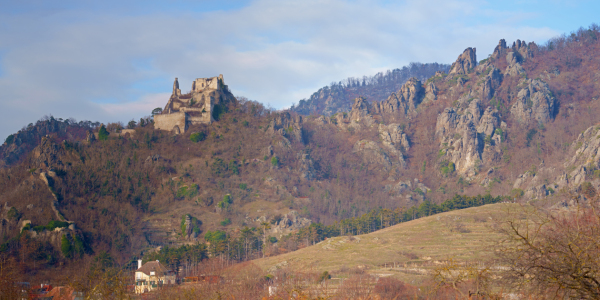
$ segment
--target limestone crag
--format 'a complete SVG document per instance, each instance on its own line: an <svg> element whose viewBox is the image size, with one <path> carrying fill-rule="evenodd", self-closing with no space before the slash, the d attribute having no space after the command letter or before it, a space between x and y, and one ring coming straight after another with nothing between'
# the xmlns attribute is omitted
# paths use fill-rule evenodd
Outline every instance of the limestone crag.
<svg viewBox="0 0 600 300"><path fill-rule="evenodd" d="M268 133L273 135L277 134L283 136L292 141L301 142L303 141L302 128L303 121L302 116L298 115L293 115L286 111L281 113L276 114L274 118L271 121L267 130Z"/></svg>
<svg viewBox="0 0 600 300"><path fill-rule="evenodd" d="M86 139L85 137L86 142L91 143L92 143L97 140L96 139L95 134L90 130L89 129L86 133Z"/></svg>
<svg viewBox="0 0 600 300"><path fill-rule="evenodd" d="M506 43L505 39L500 39L498 44L495 48L492 54L491 53L491 58L496 59L500 58L505 56L505 52L506 53L508 48Z"/></svg>
<svg viewBox="0 0 600 300"><path fill-rule="evenodd" d="M453 63L450 70L449 75L463 75L469 73L470 70L476 67L477 63L476 56L476 48L470 48L465 49L463 53L459 56L455 63Z"/></svg>
<svg viewBox="0 0 600 300"><path fill-rule="evenodd" d="M410 149L410 144L407 135L403 131L402 127L398 124L393 124L387 125L380 124L378 129L381 140L384 147L393 155L397 157L400 165L404 168L408 167L404 158L404 153Z"/></svg>
<svg viewBox="0 0 600 300"><path fill-rule="evenodd" d="M541 123L546 123L554 119L556 113L557 101L546 83L539 79L528 79L530 80L525 80L519 85L526 85L518 92L515 103L511 107L511 113L516 120L522 123L528 123L534 121Z"/></svg>
<svg viewBox="0 0 600 300"><path fill-rule="evenodd" d="M426 84L425 91L425 97L423 101L424 102L434 101L437 100L438 89L434 83L432 82L430 82Z"/></svg>
<svg viewBox="0 0 600 300"><path fill-rule="evenodd" d="M536 47L535 43L531 42L529 44L524 41L517 39L513 44L511 48L512 48L513 52L518 53L519 58L520 62L521 62L528 59L533 57L533 51L531 51L531 48Z"/></svg>
<svg viewBox="0 0 600 300"><path fill-rule="evenodd" d="M425 98L426 94L426 90L420 80L411 77L396 93L392 93L385 101L369 103L364 97L357 97L352 105L352 109L349 114L349 119L346 119L346 116L339 114L335 116L337 124L350 123L362 123L368 127L376 123L373 118L374 115L384 115L392 119L403 116L412 116L416 115L418 106ZM429 87L429 95L430 99L436 99L437 89L434 85Z"/></svg>
<svg viewBox="0 0 600 300"><path fill-rule="evenodd" d="M298 211L292 210L286 214L271 228L270 233L277 236L279 238L290 233L298 230L308 226L313 222L306 218L299 216Z"/></svg>
<svg viewBox="0 0 600 300"><path fill-rule="evenodd" d="M65 154L63 146L58 144L54 142L48 137L43 137L39 145L32 151L33 153L32 168L50 169L63 168L63 163L59 158Z"/></svg>
<svg viewBox="0 0 600 300"><path fill-rule="evenodd" d="M479 99L472 99L467 108L464 109L459 112L453 108L446 108L443 112L438 115L436 126L436 136L440 142L440 152L439 156L441 161L445 160L451 162L455 165L456 172L470 177L475 175L483 163L488 163L497 159L501 150L500 146L502 139L500 134L502 125L498 111L488 106L482 114Z"/></svg>
<svg viewBox="0 0 600 300"><path fill-rule="evenodd" d="M424 195L431 191L431 189L422 183L416 178L411 181L410 179L405 181L400 180L396 183L392 184L385 184L384 190L389 193L393 196L398 196L405 195L405 198L409 200L422 200ZM412 197L408 197L409 194Z"/></svg>
<svg viewBox="0 0 600 300"><path fill-rule="evenodd" d="M371 106L364 97L359 97L355 99L355 100L352 106L352 110L350 111L349 116L352 122L356 122L357 123L364 119L371 122L367 123L372 123L371 110ZM369 125L371 124L366 124Z"/></svg>
<svg viewBox="0 0 600 300"><path fill-rule="evenodd" d="M500 70L492 66L488 68L489 72L484 78L481 87L481 97L488 100L492 99L495 95L495 91L499 88L501 84L503 79L503 75L501 74Z"/></svg>
<svg viewBox="0 0 600 300"><path fill-rule="evenodd" d="M546 168L541 166L532 171L528 171L518 176L513 186L514 189L520 189L524 191L524 197L528 199L542 198L553 194L561 190L568 191L572 191L576 190L585 182L589 182L596 190L600 190L600 181L597 177L597 172L600 168L600 126L596 125L590 127L578 136L569 149L570 157L558 170L554 168Z"/></svg>
<svg viewBox="0 0 600 300"><path fill-rule="evenodd" d="M183 235L186 240L195 240L199 234L200 232L198 222L199 222L196 218L192 218L189 214L186 214L184 218L184 224Z"/></svg>
<svg viewBox="0 0 600 300"><path fill-rule="evenodd" d="M372 141L366 140L360 140L355 143L353 148L353 152L358 154L362 157L364 162L368 164L373 164L382 167L386 170L390 170L392 167L392 162L386 153L378 144Z"/></svg>
<svg viewBox="0 0 600 300"><path fill-rule="evenodd" d="M301 157L298 162L298 169L300 172L300 177L301 179L310 180L308 181L313 180L316 176L316 172L314 168L314 164L309 154L301 154Z"/></svg>
<svg viewBox="0 0 600 300"><path fill-rule="evenodd" d="M512 51L514 52L509 52L506 57L507 65L508 63L506 70L505 68L504 75L507 76L520 76L525 75L525 71L521 64L522 59L520 55L516 52Z"/></svg>
<svg viewBox="0 0 600 300"><path fill-rule="evenodd" d="M399 91L390 95L385 101L373 103L373 113L382 114L412 114L416 113L417 106L421 103L425 95L425 90L419 80L415 78L411 78L405 83Z"/></svg>
<svg viewBox="0 0 600 300"><path fill-rule="evenodd" d="M3 144L0 144L0 167L5 165L9 166L18 162L33 150L40 143L42 138L46 136L50 136L57 141L65 140L74 141L84 139L87 131L97 124L87 121L76 122L72 119L64 120L50 117L46 119L38 121L34 124L32 123L22 129L16 133L10 135Z"/></svg>

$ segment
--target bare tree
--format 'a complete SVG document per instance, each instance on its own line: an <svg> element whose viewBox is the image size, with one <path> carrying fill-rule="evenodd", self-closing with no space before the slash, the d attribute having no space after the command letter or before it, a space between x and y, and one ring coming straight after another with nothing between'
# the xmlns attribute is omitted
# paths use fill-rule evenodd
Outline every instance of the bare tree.
<svg viewBox="0 0 600 300"><path fill-rule="evenodd" d="M565 209L548 211L531 207L524 207L518 212L512 212L500 228L506 238L499 253L504 266L508 269L505 276L513 286L540 295L546 295L550 293L560 297L583 299L600 299L600 212L597 206L598 197L585 202L574 202L577 204Z"/></svg>

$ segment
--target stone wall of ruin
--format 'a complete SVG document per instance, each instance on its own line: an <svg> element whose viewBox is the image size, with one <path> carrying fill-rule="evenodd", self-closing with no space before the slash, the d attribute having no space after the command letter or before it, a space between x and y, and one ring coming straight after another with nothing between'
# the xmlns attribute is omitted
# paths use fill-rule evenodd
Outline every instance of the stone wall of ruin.
<svg viewBox="0 0 600 300"><path fill-rule="evenodd" d="M154 116L154 127L155 129L171 131L176 127L174 126L179 126L180 131L183 132L187 129L186 124L187 119L187 115L183 112L176 112L169 114L162 114Z"/></svg>

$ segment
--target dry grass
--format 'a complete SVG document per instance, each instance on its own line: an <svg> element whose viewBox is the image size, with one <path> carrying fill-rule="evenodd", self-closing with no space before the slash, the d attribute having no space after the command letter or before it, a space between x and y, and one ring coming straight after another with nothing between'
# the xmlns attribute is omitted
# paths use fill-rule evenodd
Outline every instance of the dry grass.
<svg viewBox="0 0 600 300"><path fill-rule="evenodd" d="M373 233L351 237L338 237L329 239L312 246L282 255L256 260L255 263L265 271L272 272L276 265L286 262L289 268L299 271L316 272L329 271L336 275L363 270L368 273L383 276L394 276L405 282L416 284L426 279L429 270L443 260L450 258L458 261L471 262L488 261L493 258L494 246L502 236L493 229L497 219L501 219L508 210L521 209L517 204L492 204L444 213L400 224ZM462 230L455 230L458 226Z"/></svg>

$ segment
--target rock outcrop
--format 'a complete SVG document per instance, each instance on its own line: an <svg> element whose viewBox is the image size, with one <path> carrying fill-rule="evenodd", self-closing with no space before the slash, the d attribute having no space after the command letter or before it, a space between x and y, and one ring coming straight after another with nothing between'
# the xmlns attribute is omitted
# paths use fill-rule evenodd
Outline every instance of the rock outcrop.
<svg viewBox="0 0 600 300"><path fill-rule="evenodd" d="M414 116L417 112L417 108L424 99L426 95L426 90L419 79L411 78L396 92L391 94L385 101L369 103L364 97L357 97L352 105L352 109L349 114L349 122L357 123L362 122L368 127L374 124L373 115L385 115L392 118L400 116ZM435 100L437 89L434 85L429 87L431 95ZM343 116L339 114L335 117L342 118L335 121L339 124L345 121Z"/></svg>
<svg viewBox="0 0 600 300"><path fill-rule="evenodd" d="M470 70L476 67L477 63L476 56L476 48L469 47L459 56L455 63L453 63L450 70L449 75L461 75L469 73Z"/></svg>
<svg viewBox="0 0 600 300"><path fill-rule="evenodd" d="M364 97L359 97L354 100L352 107L352 108L349 114L350 119L353 121L358 122L362 119L368 117L370 117L371 111L370 106L371 106Z"/></svg>
<svg viewBox="0 0 600 300"><path fill-rule="evenodd" d="M492 54L491 53L491 58L496 59L503 57L504 57L507 50L508 48L505 39L500 39L498 44L495 48Z"/></svg>
<svg viewBox="0 0 600 300"><path fill-rule="evenodd" d="M390 170L392 166L392 162L386 153L378 144L372 141L366 140L361 140L356 142L353 149L353 152L358 154L362 157L364 162L368 164L373 164L378 165L382 167L386 170Z"/></svg>
<svg viewBox="0 0 600 300"><path fill-rule="evenodd" d="M434 101L437 100L438 89L434 83L432 82L430 82L425 85L425 97L423 101L424 102Z"/></svg>
<svg viewBox="0 0 600 300"><path fill-rule="evenodd" d="M400 165L405 169L407 165L404 158L404 153L410 149L410 144L407 135L403 131L402 127L398 124L393 124L387 125L380 124L378 129L379 133L383 146L387 149L389 153L397 157Z"/></svg>
<svg viewBox="0 0 600 300"><path fill-rule="evenodd" d="M63 164L60 157L64 155L64 150L63 146L58 144L53 141L48 137L43 137L39 145L32 151L33 153L32 168L51 169L62 168Z"/></svg>
<svg viewBox="0 0 600 300"><path fill-rule="evenodd" d="M385 101L373 103L373 109L374 113L383 114L404 114L415 113L418 105L421 103L425 95L425 90L422 85L421 81L415 78L410 78L397 93L392 93Z"/></svg>
<svg viewBox="0 0 600 300"><path fill-rule="evenodd" d="M300 172L300 178L303 179L308 180L312 180L316 177L316 173L314 168L314 164L312 160L308 154L302 154L301 157L298 162L298 168Z"/></svg>
<svg viewBox="0 0 600 300"><path fill-rule="evenodd" d="M515 102L512 106L510 111L514 118L521 123L526 123L534 121L541 123L546 123L554 119L556 113L557 101L546 83L538 79L533 80L529 79L522 82L527 85L519 91Z"/></svg>
<svg viewBox="0 0 600 300"><path fill-rule="evenodd" d="M481 95L483 99L489 100L493 98L495 94L495 92L501 84L503 79L503 75L501 74L500 70L492 66L491 66L488 74L484 77L483 82L481 89Z"/></svg>
<svg viewBox="0 0 600 300"><path fill-rule="evenodd" d="M186 214L183 219L182 236L183 234L184 239L189 240L195 240L200 233L200 226L201 222L196 218L191 216L188 214Z"/></svg>
<svg viewBox="0 0 600 300"><path fill-rule="evenodd" d="M327 117L338 113L350 111L355 98L358 96L362 96L366 98L371 102L378 102L383 101L388 98L390 94L399 90L410 78L415 77L422 81L427 80L437 72L448 72L451 65L433 63L429 64L412 63L402 68L388 71L384 73L379 73L372 77L352 78L348 78L347 80L324 87L315 92L307 99L300 100L297 105L292 106L290 110L303 115L323 115Z"/></svg>
<svg viewBox="0 0 600 300"><path fill-rule="evenodd" d="M414 200L423 200L423 196L432 190L422 183L416 178L414 180L398 181L397 183L385 185L384 190L389 193L393 196L398 196L409 193L412 196L414 195L415 197L406 197L407 199Z"/></svg>
<svg viewBox="0 0 600 300"><path fill-rule="evenodd" d="M540 167L534 170L529 170L518 176L513 186L514 189L520 189L524 191L524 197L527 199L534 199L549 196L561 190L568 191L574 191L581 187L586 181L597 190L600 190L600 179L598 179L598 170L600 170L600 126L596 125L589 128L578 136L569 149L570 159L566 160L562 166L564 169L560 169Z"/></svg>
<svg viewBox="0 0 600 300"><path fill-rule="evenodd" d="M278 221L274 225L271 229L271 234L275 235L279 238L285 235L303 228L308 226L313 222L306 218L299 216L298 211L292 210L286 214Z"/></svg>
<svg viewBox="0 0 600 300"><path fill-rule="evenodd" d="M302 116L298 115L293 115L288 112L283 112L275 115L275 116L271 121L267 130L267 132L273 135L277 134L283 136L292 141L301 142L303 141L303 137L302 132L303 121Z"/></svg>
<svg viewBox="0 0 600 300"><path fill-rule="evenodd" d="M483 163L491 162L499 157L501 138L501 128L502 124L497 110L488 106L482 114L480 103L478 99L472 99L467 108L463 109L460 113L455 108L446 108L438 117L436 125L436 136L440 141L440 152L439 154L441 162L445 160L453 163L458 174L469 176L473 176L476 174Z"/></svg>
<svg viewBox="0 0 600 300"><path fill-rule="evenodd" d="M57 141L67 140L72 141L82 140L86 138L86 132L91 129L95 124L91 122L87 121L76 122L72 119L67 120L57 119L50 117L31 124L14 134L9 135L4 143L0 145L0 168L4 165L10 166L18 162L39 145L43 137L50 136Z"/></svg>
<svg viewBox="0 0 600 300"><path fill-rule="evenodd" d="M504 75L509 76L520 76L526 73L524 69L521 65L522 58L518 52L509 52L506 56L506 60L508 65L504 73Z"/></svg>

